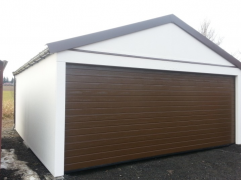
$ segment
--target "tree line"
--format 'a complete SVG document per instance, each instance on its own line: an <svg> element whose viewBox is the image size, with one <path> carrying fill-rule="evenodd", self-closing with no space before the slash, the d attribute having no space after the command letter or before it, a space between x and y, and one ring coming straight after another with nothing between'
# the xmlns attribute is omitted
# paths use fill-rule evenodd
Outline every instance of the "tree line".
<svg viewBox="0 0 241 180"><path fill-rule="evenodd" d="M3 77L3 83L14 83L14 79L13 76L11 80L7 77Z"/></svg>

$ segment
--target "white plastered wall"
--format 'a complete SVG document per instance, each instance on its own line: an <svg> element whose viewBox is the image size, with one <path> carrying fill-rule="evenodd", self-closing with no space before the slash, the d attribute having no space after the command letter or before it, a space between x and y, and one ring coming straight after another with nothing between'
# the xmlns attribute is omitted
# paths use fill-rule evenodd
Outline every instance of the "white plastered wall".
<svg viewBox="0 0 241 180"><path fill-rule="evenodd" d="M241 111L239 111L241 104L241 97L239 93L241 89L241 72L238 68L230 67L225 67L206 65L193 64L189 63L171 62L158 60L154 60L138 58L127 57L108 55L88 53L83 52L69 51L59 52L57 60L60 62L81 64L98 65L121 67L137 68L146 69L163 70L172 71L189 72L198 73L206 73L211 74L230 75L236 77L236 115L236 136L235 140L236 144L241 144Z"/></svg>
<svg viewBox="0 0 241 180"><path fill-rule="evenodd" d="M17 131L29 147L52 174L55 177L63 175L64 171L64 117L65 107L63 107L65 98L65 89L62 87L65 82L65 63L57 62L55 53L30 68L17 75L16 76L16 120L15 127Z"/></svg>
<svg viewBox="0 0 241 180"><path fill-rule="evenodd" d="M148 57L174 60L187 61L216 64L223 65L234 66L232 64L197 40L184 31L173 23L168 23L170 24L163 25L153 28L119 37L104 41L85 46L79 48L77 49L96 51L112 53L132 55Z"/></svg>

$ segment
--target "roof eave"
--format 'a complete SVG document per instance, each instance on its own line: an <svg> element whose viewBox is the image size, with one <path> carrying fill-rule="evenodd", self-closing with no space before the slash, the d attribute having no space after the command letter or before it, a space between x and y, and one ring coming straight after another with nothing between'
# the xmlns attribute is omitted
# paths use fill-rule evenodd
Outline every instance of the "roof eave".
<svg viewBox="0 0 241 180"><path fill-rule="evenodd" d="M49 56L51 54L49 50L49 48L46 48L37 55L31 59L31 60L26 63L25 64L15 71L13 73L14 76L18 74L32 66L42 60Z"/></svg>
<svg viewBox="0 0 241 180"><path fill-rule="evenodd" d="M70 49L87 45L95 43L114 38L126 35L140 31L148 29L162 25L173 22L172 21L172 17L175 15L168 15L161 17L136 23L119 27L94 33L76 37L64 40L48 43L47 45L51 53L59 52Z"/></svg>

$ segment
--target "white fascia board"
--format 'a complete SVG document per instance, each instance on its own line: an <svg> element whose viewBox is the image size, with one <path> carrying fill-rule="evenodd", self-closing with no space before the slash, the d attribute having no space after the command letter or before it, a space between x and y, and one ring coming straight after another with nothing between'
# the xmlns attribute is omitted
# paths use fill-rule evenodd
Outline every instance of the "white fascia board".
<svg viewBox="0 0 241 180"><path fill-rule="evenodd" d="M82 64L99 65L109 66L122 67L136 68L147 69L159 70L176 71L184 72L203 73L213 74L228 75L233 75L235 76L241 73L241 72L238 68L230 67L214 66L188 63L176 62L156 60L146 59L142 58L138 58L118 56L99 54L81 52L71 51L64 51L59 53L58 52L58 57L57 61L61 62L72 63Z"/></svg>

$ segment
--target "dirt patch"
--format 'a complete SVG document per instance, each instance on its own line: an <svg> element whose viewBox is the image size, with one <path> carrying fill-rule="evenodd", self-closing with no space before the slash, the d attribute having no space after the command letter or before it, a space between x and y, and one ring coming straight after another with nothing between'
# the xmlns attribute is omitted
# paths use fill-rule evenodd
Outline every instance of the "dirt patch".
<svg viewBox="0 0 241 180"><path fill-rule="evenodd" d="M4 129L8 129L13 128L14 122L14 120L12 119L3 119L2 122L2 126Z"/></svg>

